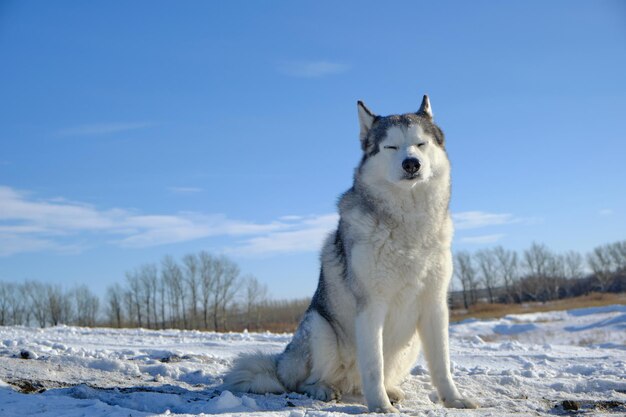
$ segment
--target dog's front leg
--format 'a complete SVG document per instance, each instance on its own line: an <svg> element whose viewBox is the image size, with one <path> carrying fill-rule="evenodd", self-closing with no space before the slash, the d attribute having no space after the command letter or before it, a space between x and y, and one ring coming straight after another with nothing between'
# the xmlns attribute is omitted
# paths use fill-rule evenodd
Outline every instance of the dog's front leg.
<svg viewBox="0 0 626 417"><path fill-rule="evenodd" d="M357 359L361 378L363 395L371 412L381 412L388 413L399 412L391 404L387 395L384 384L383 330L387 307L381 303L368 303L360 308L356 318L356 335Z"/></svg>
<svg viewBox="0 0 626 417"><path fill-rule="evenodd" d="M453 408L477 408L477 406L473 401L463 398L458 391L453 381L450 368L448 337L448 309L444 296L439 300L430 300L423 310L423 314L419 322L419 332L424 348L424 353L429 369L432 381L436 388L440 399L446 407Z"/></svg>

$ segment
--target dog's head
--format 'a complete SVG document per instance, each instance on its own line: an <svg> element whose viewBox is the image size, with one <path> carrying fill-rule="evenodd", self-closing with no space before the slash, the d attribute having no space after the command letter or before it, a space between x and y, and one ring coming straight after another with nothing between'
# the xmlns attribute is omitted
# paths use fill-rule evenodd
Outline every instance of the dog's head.
<svg viewBox="0 0 626 417"><path fill-rule="evenodd" d="M358 170L358 174L366 178L368 182L375 181L385 181L402 188L413 188L418 184L427 182L435 178L449 174L449 165L444 146L444 135L441 129L434 123L429 98L425 95L418 111L401 115L381 116L375 115L361 100L357 104L359 117L361 146L364 154Z"/></svg>

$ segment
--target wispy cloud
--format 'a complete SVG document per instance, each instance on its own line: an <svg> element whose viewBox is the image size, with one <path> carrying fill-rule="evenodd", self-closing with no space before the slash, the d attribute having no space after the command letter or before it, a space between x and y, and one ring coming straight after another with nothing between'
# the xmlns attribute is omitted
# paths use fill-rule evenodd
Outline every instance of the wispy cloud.
<svg viewBox="0 0 626 417"><path fill-rule="evenodd" d="M60 252L63 251L63 246L51 240L30 237L17 234L1 233L0 231L0 256L8 256L20 253L50 251Z"/></svg>
<svg viewBox="0 0 626 417"><path fill-rule="evenodd" d="M613 209L605 208L600 210L599 210L598 214L601 216L605 216L604 217L613 215L614 213Z"/></svg>
<svg viewBox="0 0 626 417"><path fill-rule="evenodd" d="M274 254L284 252L318 250L321 240L331 227L329 223L336 223L336 215L308 216L286 216L274 221L259 223L230 219L223 215L192 212L180 212L173 214L144 214L129 210L117 208L103 210L87 204L59 199L38 200L25 193L6 186L0 186L0 255L7 256L22 252L45 251L63 252L80 250L83 241L100 237L112 244L122 247L137 248L184 242L211 237L226 237L239 240L225 249L244 255Z"/></svg>
<svg viewBox="0 0 626 417"><path fill-rule="evenodd" d="M255 237L239 242L238 246L230 249L229 252L233 252L240 255L250 256L265 256L280 253L319 251L327 235L336 228L339 216L335 213L317 216L311 216L296 220L294 223L288 224L286 230L270 232L262 236Z"/></svg>
<svg viewBox="0 0 626 417"><path fill-rule="evenodd" d="M129 236L117 242L124 247L145 247L190 241L209 237L226 236L258 235L286 228L285 224L278 222L272 222L264 224L251 223L243 221L231 220L222 215L210 215L194 213L179 213L175 215L155 215L133 216L129 217L126 222L132 227L128 232Z"/></svg>
<svg viewBox="0 0 626 417"><path fill-rule="evenodd" d="M475 235L467 235L468 231L474 231L478 229L488 228L491 229L509 225L518 224L530 225L539 223L543 219L534 217L521 217L508 213L494 213L482 211L466 211L452 214L455 229L462 232L455 237L455 241L462 244L474 244L478 245L483 244L492 244L501 240L507 235L503 233L495 233Z"/></svg>
<svg viewBox="0 0 626 417"><path fill-rule="evenodd" d="M322 60L316 61L293 61L283 62L278 65L278 71L288 76L306 78L315 78L338 74L348 71L350 67L348 65L341 63Z"/></svg>
<svg viewBox="0 0 626 417"><path fill-rule="evenodd" d="M501 213L491 213L480 211L467 211L465 212L460 212L452 214L455 227L458 230L464 230L480 228L489 226L502 225L520 222L523 220L509 213L499 214Z"/></svg>
<svg viewBox="0 0 626 417"><path fill-rule="evenodd" d="M137 122L121 123L115 122L117 123L103 123L79 125L59 130L57 133L58 136L88 136L109 134L122 132L136 130L153 126L153 123L145 122Z"/></svg>
<svg viewBox="0 0 626 417"><path fill-rule="evenodd" d="M107 230L116 226L124 215L123 211L114 209L105 211L99 211L89 205L61 200L55 200L41 201L28 198L26 194L7 187L0 186L0 223L3 227L12 226L18 226L30 228L39 233L45 233L54 235L71 233L77 231L88 231Z"/></svg>
<svg viewBox="0 0 626 417"><path fill-rule="evenodd" d="M0 186L0 257L25 252L45 251L64 252L78 252L86 247L106 243L121 247L138 248L185 242L207 238L222 237L222 250L241 256L270 256L282 253L317 251L321 248L324 239L336 226L339 216L335 213L316 215L285 215L273 220L262 223L231 219L222 214L191 212L179 212L172 214L149 214L121 208L101 209L89 204L59 198L42 200L7 186ZM458 230L471 230L485 227L516 223L524 220L509 214L501 214L478 211L466 211L452 214ZM504 233L457 237L459 243L476 244L494 243L504 237Z"/></svg>
<svg viewBox="0 0 626 417"><path fill-rule="evenodd" d="M492 234L488 235L485 235L465 237L460 238L459 241L460 243L469 244L489 244L494 243L502 239L506 235L502 234Z"/></svg>

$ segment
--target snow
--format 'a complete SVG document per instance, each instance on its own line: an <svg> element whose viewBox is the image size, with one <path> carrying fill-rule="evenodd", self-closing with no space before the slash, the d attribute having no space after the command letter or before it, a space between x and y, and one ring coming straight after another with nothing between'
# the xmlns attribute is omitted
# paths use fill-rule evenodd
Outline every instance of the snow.
<svg viewBox="0 0 626 417"><path fill-rule="evenodd" d="M626 305L610 305L601 307L596 307L550 312L507 315L501 319L481 321L473 319L469 319L456 325L451 326L451 331L455 336L468 337L478 335L484 339L490 340L511 339L525 343L544 344L556 343L570 345L598 345L603 344L607 349L611 343L613 348L620 349L626 349Z"/></svg>
<svg viewBox="0 0 626 417"><path fill-rule="evenodd" d="M196 331L90 328L60 326L46 329L19 327L0 327L0 417L105 416L122 417L202 415L284 417L360 415L368 412L360 396L345 397L341 402L323 403L298 394L268 395L241 394L215 390L221 381L220 377L238 353L256 351L280 352L290 339L291 334L253 333L246 332L222 334ZM422 358L417 362L402 387L408 398L397 406L404 415L439 416L567 415L573 409L595 415L625 415L626 407L626 305L540 313L510 315L494 320L468 320L450 326L452 370L460 390L468 397L481 403L481 409L468 411L445 409L439 402Z"/></svg>

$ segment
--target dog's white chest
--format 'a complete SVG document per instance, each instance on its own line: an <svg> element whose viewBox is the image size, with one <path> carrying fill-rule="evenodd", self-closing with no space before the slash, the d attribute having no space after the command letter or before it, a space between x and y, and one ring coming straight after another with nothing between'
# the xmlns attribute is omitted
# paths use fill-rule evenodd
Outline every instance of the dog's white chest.
<svg viewBox="0 0 626 417"><path fill-rule="evenodd" d="M441 246L440 225L424 224L416 224L402 225L392 228L380 224L373 228L370 233L363 241L356 244L353 251L352 263L358 279L367 287L371 287L379 294L392 296L399 291L407 291L417 296L420 292L432 266L438 264L446 248Z"/></svg>

